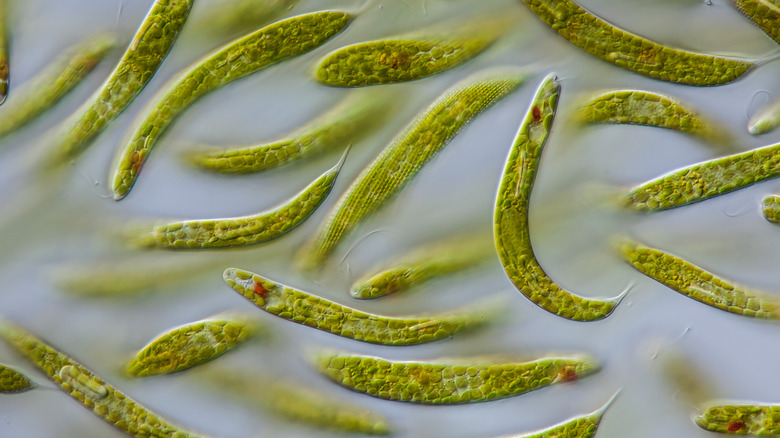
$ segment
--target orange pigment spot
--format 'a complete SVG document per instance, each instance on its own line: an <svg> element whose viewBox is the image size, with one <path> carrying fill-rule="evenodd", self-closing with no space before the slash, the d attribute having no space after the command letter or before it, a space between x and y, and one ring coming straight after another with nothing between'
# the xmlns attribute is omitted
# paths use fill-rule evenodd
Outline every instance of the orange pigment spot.
<svg viewBox="0 0 780 438"><path fill-rule="evenodd" d="M532 119L534 123L538 123L541 119L541 111L538 106L533 106L531 111L532 115Z"/></svg>
<svg viewBox="0 0 780 438"><path fill-rule="evenodd" d="M269 291L263 287L260 283L254 283L254 292L258 295L264 298L268 296Z"/></svg>
<svg viewBox="0 0 780 438"><path fill-rule="evenodd" d="M728 431L735 432L743 429L747 426L746 425L743 420L737 420L730 422L727 427Z"/></svg>

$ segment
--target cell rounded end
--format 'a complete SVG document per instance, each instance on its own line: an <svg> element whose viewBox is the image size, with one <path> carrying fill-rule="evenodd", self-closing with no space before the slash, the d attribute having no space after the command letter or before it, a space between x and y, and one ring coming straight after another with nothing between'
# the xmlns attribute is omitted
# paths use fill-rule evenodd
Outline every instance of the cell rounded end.
<svg viewBox="0 0 780 438"><path fill-rule="evenodd" d="M748 132L752 135L760 135L768 133L776 127L776 124L770 120L766 118L762 118L750 122L748 126Z"/></svg>

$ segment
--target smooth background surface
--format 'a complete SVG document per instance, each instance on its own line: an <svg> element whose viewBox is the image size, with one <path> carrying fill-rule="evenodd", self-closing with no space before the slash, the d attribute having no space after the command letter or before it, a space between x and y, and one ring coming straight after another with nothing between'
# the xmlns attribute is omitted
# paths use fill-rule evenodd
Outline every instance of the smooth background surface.
<svg viewBox="0 0 780 438"><path fill-rule="evenodd" d="M658 358L677 350L689 355L691 368L711 380L715 397L780 403L778 326L715 310L673 292L634 271L610 250L611 235L628 234L740 283L779 293L780 230L762 218L759 203L762 196L780 191L780 182L772 181L688 207L652 215L624 213L608 202L621 189L717 154L716 150L694 138L653 128L625 126L576 127L568 120L581 97L610 88L634 88L663 92L687 101L734 134L735 152L777 142L780 131L757 138L746 133L746 113L758 89L780 98L779 62L768 63L726 87L699 88L667 84L624 71L580 51L537 19L522 2L511 0L381 0L324 47L255 74L207 96L180 117L157 146L132 193L119 203L107 198L107 174L115 150L122 145L147 103L177 72L225 41L205 41L196 29L187 28L146 90L72 167L69 178L36 207L15 213L34 190L34 156L46 153L45 135L91 94L111 71L150 5L150 1L38 1L18 2L13 18L10 101L18 87L64 49L102 30L116 30L123 44L54 110L0 144L0 195L4 227L0 233L0 313L43 337L155 412L193 430L218 437L313 437L339 435L286 421L208 389L197 369L170 376L131 380L120 373L125 361L159 332L232 308L250 312L273 329L270 339L245 346L203 367L246 367L265 377L284 376L389 417L399 437L491 437L539 429L598 408L620 387L624 390L602 423L598 437L712 436L691 422L692 409L662 375ZM466 18L494 11L517 17L517 24L494 47L463 66L427 79L391 87L404 91L391 118L373 134L354 145L332 194L310 219L283 238L249 249L207 252L215 264L193 282L182 276L171 288L133 300L92 300L72 298L50 281L50 272L65 262L91 264L127 254L114 231L130 220L228 217L261 211L290 197L339 159L341 148L264 174L235 177L214 176L190 168L179 159L186 142L236 144L267 140L286 133L331 107L348 91L321 86L310 79L309 70L321 55L346 44L393 35L451 18ZM424 290L370 302L357 302L346 293L352 281L375 266L427 241L476 229L490 233L495 192L508 149L540 78L552 70L563 79L561 102L532 196L530 224L535 253L543 266L560 285L585 296L615 296L632 283L635 287L610 318L592 324L567 321L539 309L514 289L495 258L485 270L434 284ZM411 119L451 85L471 73L496 65L532 66L537 72L524 87L479 117L433 160L394 201L352 234L322 276L306 277L290 266L294 253L311 235L352 180ZM313 371L306 358L323 347L407 360L500 353L525 357L558 352L587 352L600 359L604 370L590 378L500 401L453 407L420 406L380 400L340 388ZM398 348L369 345L290 323L258 310L224 284L220 272L231 265L249 269L279 281L364 310L397 315L450 309L496 296L505 301L505 316L487 329L426 345ZM620 26L668 45L759 59L777 50L777 45L725 0L699 1L582 0L584 6ZM43 385L24 394L0 396L0 435L12 437L124 437L58 389L6 345L0 343L0 362L21 368ZM356 1L302 1L289 15L332 7L357 7ZM200 257L178 252L141 255L179 259ZM197 0L193 16L210 0ZM754 108L766 103L766 94L758 95Z"/></svg>

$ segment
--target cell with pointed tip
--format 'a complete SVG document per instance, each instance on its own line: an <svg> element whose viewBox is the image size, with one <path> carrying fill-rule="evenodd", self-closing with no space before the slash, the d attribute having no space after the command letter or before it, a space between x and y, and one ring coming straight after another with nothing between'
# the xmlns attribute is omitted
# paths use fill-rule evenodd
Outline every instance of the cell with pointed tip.
<svg viewBox="0 0 780 438"><path fill-rule="evenodd" d="M252 215L232 218L203 220L194 220L170 222L148 227L139 227L132 230L129 237L131 244L144 247L179 249L202 249L236 247L262 243L282 236L302 223L317 209L330 192L347 154L345 153L337 164L314 181L292 198L280 205L268 210Z"/></svg>
<svg viewBox="0 0 780 438"><path fill-rule="evenodd" d="M244 174L264 171L284 165L336 146L340 146L359 139L382 121L392 110L389 93L371 91L370 93L362 92L352 93L340 101L337 105L289 135L275 141L248 146L208 147L185 154L185 160L197 167L216 172L234 174ZM393 93L392 100L399 100L398 93Z"/></svg>
<svg viewBox="0 0 780 438"><path fill-rule="evenodd" d="M448 338L458 333L486 325L499 310L498 306L486 306L480 309L469 305L468 310L462 309L439 314L398 317L384 316L361 311L276 282L251 272L235 268L228 268L223 275L225 282L237 292L265 311L291 321L355 340L377 344L401 346L421 344Z"/></svg>
<svg viewBox="0 0 780 438"><path fill-rule="evenodd" d="M37 385L32 380L22 373L4 364L0 364L0 393L11 393L22 392L33 388Z"/></svg>
<svg viewBox="0 0 780 438"><path fill-rule="evenodd" d="M502 438L590 438L596 435L600 423L606 411L614 401L621 391L618 391L606 404L597 410L591 413L576 417L547 428L533 432L516 435L503 436Z"/></svg>
<svg viewBox="0 0 780 438"><path fill-rule="evenodd" d="M647 276L688 297L713 307L736 314L751 317L773 319L780 319L780 298L754 291L723 279L691 263L663 251L649 247L627 238L622 238L616 245L619 252L628 263Z"/></svg>
<svg viewBox="0 0 780 438"><path fill-rule="evenodd" d="M303 269L311 271L319 269L351 230L355 228L364 218L378 210L397 194L456 134L483 111L514 91L527 79L527 70L515 68L496 68L474 74L453 86L413 120L380 154L368 167L364 169L341 198L313 237L298 254L298 262Z"/></svg>
<svg viewBox="0 0 780 438"><path fill-rule="evenodd" d="M54 348L27 331L7 321L0 321L0 336L33 364L38 367L65 392L101 418L129 435L141 438L153 436L163 438L195 438L199 436L178 426L155 414L126 395L68 356Z"/></svg>
<svg viewBox="0 0 780 438"><path fill-rule="evenodd" d="M550 74L542 82L519 129L508 156L499 186L494 213L494 239L500 260L508 277L521 293L541 308L564 318L580 321L591 321L608 317L626 293L610 299L585 298L563 289L548 276L536 259L531 242L528 215L530 196L545 144L549 135L557 107L560 85L556 75Z"/></svg>
<svg viewBox="0 0 780 438"><path fill-rule="evenodd" d="M14 98L0 110L0 137L8 135L30 122L56 104L69 92L81 82L110 51L116 45L116 39L112 34L92 35L89 39L70 48L62 55L48 65L38 74L27 82L18 87Z"/></svg>
<svg viewBox="0 0 780 438"><path fill-rule="evenodd" d="M111 176L113 193L116 200L121 200L129 193L148 157L158 140L179 115L205 95L245 76L290 58L316 49L344 30L355 17L350 11L326 10L293 17L273 23L261 29L228 43L194 64L169 83L144 112L142 117L135 125L134 131L126 145L117 151Z"/></svg>
<svg viewBox="0 0 780 438"><path fill-rule="evenodd" d="M460 236L444 241L422 246L381 268L370 271L367 275L357 280L353 285L350 292L353 297L359 299L373 299L395 293L407 291L429 281L439 278L446 278L448 274L452 274L478 267L484 264L495 251L489 236L476 235L469 237Z"/></svg>
<svg viewBox="0 0 780 438"><path fill-rule="evenodd" d="M329 378L335 382L350 389L376 397L390 400L426 404L441 404L448 405L489 401L518 395L547 386L576 380L597 372L600 368L597 362L588 356L546 357L530 361L510 361L487 358L476 358L429 362L410 361L406 362L385 360L377 357L354 354L321 354L316 360L315 366Z"/></svg>
<svg viewBox="0 0 780 438"><path fill-rule="evenodd" d="M753 60L704 54L665 46L615 26L592 13L571 0L523 0L536 15L556 32L584 51L612 64L655 79L688 85L705 86L722 85L736 80L759 64L768 60Z"/></svg>
<svg viewBox="0 0 780 438"><path fill-rule="evenodd" d="M174 44L188 16L194 0L156 0L150 9L120 61L102 87L62 126L62 130L56 137L56 147L47 159L47 168L59 166L81 154L104 129L127 108L152 78Z"/></svg>

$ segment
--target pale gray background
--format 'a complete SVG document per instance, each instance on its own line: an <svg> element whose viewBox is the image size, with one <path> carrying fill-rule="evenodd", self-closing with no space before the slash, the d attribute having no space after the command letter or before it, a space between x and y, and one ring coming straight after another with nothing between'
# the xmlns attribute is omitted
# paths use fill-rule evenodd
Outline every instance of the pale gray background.
<svg viewBox="0 0 780 438"><path fill-rule="evenodd" d="M780 131L756 139L746 133L746 111L757 89L780 97L779 63L769 63L726 87L700 88L667 84L627 72L584 53L553 32L517 0L380 0L341 34L320 49L255 74L206 97L180 117L158 145L131 194L121 203L105 198L108 169L115 149L123 144L144 107L167 80L221 42L206 43L187 27L147 89L76 164L61 192L2 230L0 313L34 331L154 411L190 429L221 437L287 436L292 437L338 436L305 426L293 424L204 389L196 371L132 381L119 373L124 360L160 331L228 309L249 310L273 328L273 341L248 345L209 365L250 367L267 377L283 374L389 417L401 437L491 437L541 428L596 409L622 386L623 392L602 423L598 437L711 436L691 422L692 407L683 402L662 375L654 353L681 350L692 356L692 366L711 378L718 397L769 402L780 401L778 326L729 314L684 297L640 275L611 252L609 236L628 233L736 281L767 290L779 290L780 230L760 216L759 200L765 195L780 191L780 182L773 181L685 208L652 215L629 214L612 208L606 200L620 189L717 154L705 143L678 133L643 127L607 126L578 129L567 121L578 97L607 88L626 87L664 92L690 102L734 134L738 151L777 142ZM222 178L190 169L178 157L187 140L227 144L266 140L290 131L333 105L347 91L320 86L309 78L309 69L320 56L343 45L415 29L446 19L499 11L517 17L517 24L491 49L465 65L432 78L393 87L407 92L390 121L354 146L332 194L307 222L281 239L249 249L209 253L219 262L200 282L134 301L72 299L47 281L48 271L66 261L104 260L123 251L109 230L131 219L199 218L241 215L265 209L291 196L339 159L340 149L264 174ZM543 267L560 285L586 296L615 296L631 282L636 287L608 319L590 324L567 321L539 309L515 290L495 258L488 269L413 293L371 302L354 302L346 292L352 280L378 262L392 258L415 245L472 227L490 231L496 188L512 138L541 77L551 70L559 74L563 85L558 117L545 151L531 201L531 227L534 248ZM365 233L384 228L355 247L342 266L313 279L299 274L290 265L295 250L310 236L354 177L422 109L447 88L469 74L494 65L531 65L538 71L525 86L479 117L418 175L399 197L350 236L334 257L337 261ZM553 352L589 352L603 362L603 370L591 378L500 401L453 407L430 407L379 400L335 386L307 366L306 355L324 346L401 360L494 353L528 356ZM12 92L60 51L101 30L116 30L123 44L55 109L1 144L0 155L0 213L9 217L33 182L30 155L44 153L42 135L74 111L105 79L151 4L150 0L120 2L97 0L34 0L19 3L13 18ZM235 264L305 290L370 311L399 314L449 309L495 295L506 299L507 317L488 329L428 345L400 348L372 346L300 326L261 312L222 283L221 270ZM726 0L703 1L582 0L583 5L612 22L663 43L696 50L760 58L778 47ZM58 389L38 390L0 397L0 437L124 437ZM0 362L19 367L49 388L48 379L1 342ZM302 1L290 15L330 7L356 7L359 1ZM208 0L198 0L194 15Z"/></svg>

